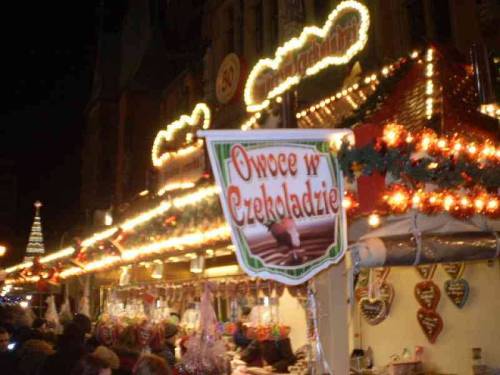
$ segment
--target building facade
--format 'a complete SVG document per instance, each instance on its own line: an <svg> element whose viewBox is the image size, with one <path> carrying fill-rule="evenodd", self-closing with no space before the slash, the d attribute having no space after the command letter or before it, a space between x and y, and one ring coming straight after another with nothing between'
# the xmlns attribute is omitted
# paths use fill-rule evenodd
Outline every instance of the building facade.
<svg viewBox="0 0 500 375"><path fill-rule="evenodd" d="M239 128L248 117L242 95L248 73L259 59L273 55L277 47L299 33L305 25L322 25L339 1L329 0L232 0L148 1L130 0L119 5L103 1L101 7L101 25L93 94L87 109L87 122L82 173L82 205L88 214L89 223L95 210L110 210L134 199L144 190L157 191L163 172L151 167L151 147L157 131L184 113L189 113L197 102L205 101L212 111L212 128ZM498 24L498 2L486 0L435 1L427 0L376 0L363 2L369 7L371 21L367 45L349 64L328 69L323 73L304 81L282 99L286 105L272 110L258 125L266 127L298 126L294 121L296 110L307 106L342 86L346 77L370 71L409 53L413 49L435 42L455 48L465 56L473 43L484 42L491 51L498 50L499 40L494 24Z"/></svg>

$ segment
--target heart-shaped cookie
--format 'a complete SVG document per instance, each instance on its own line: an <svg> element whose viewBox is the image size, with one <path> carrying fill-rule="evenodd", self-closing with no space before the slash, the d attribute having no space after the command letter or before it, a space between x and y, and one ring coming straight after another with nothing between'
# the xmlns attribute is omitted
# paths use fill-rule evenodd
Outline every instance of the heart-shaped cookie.
<svg viewBox="0 0 500 375"><path fill-rule="evenodd" d="M387 306L385 301L381 299L376 298L372 299L366 298L362 298L359 303L360 312L367 322L371 325L376 325L380 323L387 318Z"/></svg>
<svg viewBox="0 0 500 375"><path fill-rule="evenodd" d="M443 328L443 321L439 314L432 310L428 310L421 307L417 312L417 318L418 322L424 333L430 343L434 343L441 332Z"/></svg>
<svg viewBox="0 0 500 375"><path fill-rule="evenodd" d="M420 276L424 279L428 279L432 278L437 266L436 264L429 264L425 265L422 265L416 266L416 269Z"/></svg>
<svg viewBox="0 0 500 375"><path fill-rule="evenodd" d="M394 299L394 295L395 295L393 286L389 283L385 282L379 287L380 298L386 302L387 312L389 313ZM355 289L355 297L358 302L364 298L368 298L368 287L360 287ZM375 296L378 295L374 292Z"/></svg>
<svg viewBox="0 0 500 375"><path fill-rule="evenodd" d="M452 279L445 282L444 288L447 295L450 299L458 308L462 308L464 306L468 299L470 289L468 282L464 279Z"/></svg>
<svg viewBox="0 0 500 375"><path fill-rule="evenodd" d="M443 263L442 266L445 271L454 279L455 279L461 274L463 269L466 265L463 263Z"/></svg>
<svg viewBox="0 0 500 375"><path fill-rule="evenodd" d="M190 115L184 115L167 126L165 130L161 130L158 132L153 144L152 153L152 161L154 166L158 168L162 167L166 162L178 155L189 153L203 148L203 140L199 139L196 139L194 132L190 132L185 135L186 139L180 142L184 147L183 149L169 152L164 152L163 148L170 142L174 141L175 135L182 129L188 126L197 129L208 129L210 125L210 108L204 103L198 103L195 107Z"/></svg>
<svg viewBox="0 0 500 375"><path fill-rule="evenodd" d="M366 43L370 20L368 8L359 2L351 1L342 1L330 14L322 27L311 26L304 28L299 37L294 38L282 45L277 49L274 57L262 59L254 66L249 75L244 90L244 99L247 106L247 111L252 112L260 111L269 105L269 100L281 94L293 86L298 84L302 77L315 74L332 65L340 65L348 63L352 57L363 49Z"/></svg>
<svg viewBox="0 0 500 375"><path fill-rule="evenodd" d="M439 288L436 284L429 280L425 280L415 285L414 292L416 298L420 305L424 308L432 310L435 310L440 300L440 296L441 296Z"/></svg>

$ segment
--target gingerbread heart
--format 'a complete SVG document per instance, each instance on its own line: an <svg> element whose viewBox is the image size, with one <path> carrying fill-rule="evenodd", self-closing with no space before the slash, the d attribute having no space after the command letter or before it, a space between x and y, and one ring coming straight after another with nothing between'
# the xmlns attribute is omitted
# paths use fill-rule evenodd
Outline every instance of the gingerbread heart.
<svg viewBox="0 0 500 375"><path fill-rule="evenodd" d="M464 306L468 299L470 289L468 282L464 279L452 279L445 282L444 288L447 295L450 299L458 308L462 308Z"/></svg>
<svg viewBox="0 0 500 375"><path fill-rule="evenodd" d="M395 295L393 286L390 283L384 282L379 289L380 298L386 302L388 313L389 313ZM358 302L364 298L368 298L368 287L360 287L355 289L355 297ZM377 296L376 292L374 296Z"/></svg>
<svg viewBox="0 0 500 375"><path fill-rule="evenodd" d="M415 296L420 305L424 308L432 310L435 310L440 300L440 291L437 285L430 280L426 280L416 284L414 290Z"/></svg>
<svg viewBox="0 0 500 375"><path fill-rule="evenodd" d="M387 305L385 301L379 298L369 299L371 298L362 298L359 303L360 312L367 322L371 325L376 325L380 323L387 318Z"/></svg>
<svg viewBox="0 0 500 375"><path fill-rule="evenodd" d="M443 263L442 266L445 271L454 279L456 279L461 273L466 264L462 263Z"/></svg>
<svg viewBox="0 0 500 375"><path fill-rule="evenodd" d="M425 335L430 343L434 343L441 332L443 328L443 320L437 312L423 308L420 308L417 312L417 319Z"/></svg>
<svg viewBox="0 0 500 375"><path fill-rule="evenodd" d="M422 265L416 266L416 269L420 276L425 279L429 279L432 278L433 275L437 266L436 264L428 264L426 265Z"/></svg>

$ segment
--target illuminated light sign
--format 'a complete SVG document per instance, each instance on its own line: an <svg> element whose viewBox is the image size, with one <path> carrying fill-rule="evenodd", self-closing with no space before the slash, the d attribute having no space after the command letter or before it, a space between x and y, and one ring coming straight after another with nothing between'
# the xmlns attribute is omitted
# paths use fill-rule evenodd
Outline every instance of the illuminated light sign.
<svg viewBox="0 0 500 375"><path fill-rule="evenodd" d="M211 115L209 107L204 103L198 103L195 107L190 115L183 115L178 119L167 126L165 130L160 130L155 138L152 150L152 162L155 167L160 168L168 161L178 157L183 157L194 153L203 149L203 141L195 138L195 131L201 129L208 129L210 125L210 121ZM178 132L187 127L192 127L193 131L187 133L183 148L175 151L165 152L161 149L174 140L175 136Z"/></svg>
<svg viewBox="0 0 500 375"><path fill-rule="evenodd" d="M332 11L323 27L305 27L299 37L293 38L278 48L274 58L261 59L254 67L250 73L244 91L244 98L248 112L257 112L269 106L270 100L280 95L299 82L304 77L313 75L330 66L346 64L358 53L363 49L367 41L370 18L368 10L365 5L353 0L348 0L342 2Z"/></svg>

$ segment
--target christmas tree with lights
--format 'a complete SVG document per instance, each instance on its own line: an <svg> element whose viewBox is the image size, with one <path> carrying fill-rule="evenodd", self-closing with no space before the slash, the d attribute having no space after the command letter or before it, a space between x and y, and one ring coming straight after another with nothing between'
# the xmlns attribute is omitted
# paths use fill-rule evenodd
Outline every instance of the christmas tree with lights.
<svg viewBox="0 0 500 375"><path fill-rule="evenodd" d="M24 261L29 261L33 260L35 256L42 256L45 252L41 222L40 213L40 209L42 205L40 201L36 201L34 204L35 208L35 215L30 234L29 239L26 250Z"/></svg>

